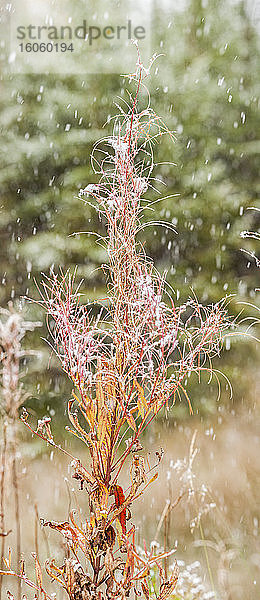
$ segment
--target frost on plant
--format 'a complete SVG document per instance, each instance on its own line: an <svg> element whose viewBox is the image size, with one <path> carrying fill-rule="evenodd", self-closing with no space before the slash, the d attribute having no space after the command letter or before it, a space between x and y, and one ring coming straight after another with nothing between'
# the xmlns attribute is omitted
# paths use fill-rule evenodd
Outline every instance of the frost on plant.
<svg viewBox="0 0 260 600"><path fill-rule="evenodd" d="M21 342L27 331L33 331L35 327L43 325L39 322L33 322L25 320L21 312L17 312L11 303L9 303L9 309L0 308L0 365L1 385L0 412L10 418L13 419L17 418L19 407L24 400L26 396L22 388L20 367L21 361L25 356L32 354L32 352L23 350Z"/></svg>
<svg viewBox="0 0 260 600"><path fill-rule="evenodd" d="M224 333L228 325L226 299L206 308L193 297L186 304L176 305L166 286L165 277L158 273L139 239L139 234L148 224L144 219L144 209L152 209L152 204L144 195L149 193L154 162L153 147L162 135L171 134L149 105L139 111L138 98L149 70L144 68L138 55L136 70L129 78L135 83L135 94L118 104L119 114L115 120L112 134L96 143L91 156L92 169L99 178L98 183L88 185L79 193L85 202L94 205L106 227L107 235L101 241L107 249L108 264L104 266L107 276L107 296L97 303L103 307L96 317L92 306L82 304L80 290L75 284L75 273L52 273L41 282L39 304L46 310L52 346L73 385L72 399L68 402L68 414L71 424L69 430L87 446L90 459L88 470L79 460L63 450L71 458L72 476L88 499L89 511L83 526L73 511L68 521L43 521L42 525L56 530L63 538L67 549L65 561L60 567L50 558L45 570L68 594L71 600L112 598L123 599L136 593L148 599L155 597L151 585L152 572L157 569L159 580L158 600L165 600L173 593L178 577L178 566L168 578L160 562L173 552L158 552L155 546L138 551L135 541L135 526L131 518L130 506L157 477L157 468L162 455L159 451L150 464L143 454L140 437L163 406L183 396L190 403L185 387L189 374L205 371L212 375L211 359L220 353ZM40 420L34 429L25 410L22 419L32 431L55 447L49 419ZM42 588L41 570L36 558L37 584L29 581L23 573L19 575L44 597L48 597ZM128 464L129 484L123 489L120 475L124 464ZM11 564L7 563L7 571L13 575Z"/></svg>
<svg viewBox="0 0 260 600"><path fill-rule="evenodd" d="M175 591L176 595L174 599L183 600L217 600L216 596L215 591L208 589L205 583L202 579L200 575L201 566L198 560L186 566L183 561L179 561L180 573L177 586Z"/></svg>
<svg viewBox="0 0 260 600"><path fill-rule="evenodd" d="M17 471L17 443L16 426L20 407L27 397L23 387L21 365L26 356L35 355L35 352L23 349L22 342L27 331L32 331L42 323L32 322L25 319L21 311L16 311L12 302L9 302L8 309L0 308L0 413L3 418L1 436L0 496L0 536L1 540L0 557L0 564L2 568L5 551L5 539L12 530L6 527L5 517L7 494L14 500L15 516L17 564L18 569L21 550L21 530L19 500L19 491ZM18 600L21 598L20 583L18 579ZM0 600L2 589L2 576L0 571Z"/></svg>

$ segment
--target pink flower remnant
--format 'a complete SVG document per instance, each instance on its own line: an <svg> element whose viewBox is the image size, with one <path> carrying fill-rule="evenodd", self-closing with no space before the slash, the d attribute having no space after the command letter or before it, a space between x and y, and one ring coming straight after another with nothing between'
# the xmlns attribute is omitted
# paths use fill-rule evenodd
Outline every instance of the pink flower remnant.
<svg viewBox="0 0 260 600"><path fill-rule="evenodd" d="M187 376L206 370L212 373L211 360L220 350L225 332L229 324L227 313L227 299L206 308L194 298L178 307L166 288L165 277L159 274L137 238L139 233L148 223L144 221L144 211L151 205L145 197L151 186L151 175L154 167L153 146L163 134L173 135L149 106L138 112L138 99L146 73L139 59L136 72L130 77L136 81L136 93L133 99L129 94L129 104L122 100L119 116L114 119L113 134L95 143L91 157L92 168L99 177L98 183L88 185L79 193L86 203L94 204L105 224L108 233L104 241L107 248L109 280L105 311L101 309L97 317L91 316L90 306L80 304L79 288L74 289L74 277L68 272L59 276L53 273L43 281L42 303L51 318L49 326L54 348L61 361L63 368L78 389L82 399L94 388L97 376L101 382L112 378L130 410L136 380L143 388L148 408L155 414L167 402L182 394L187 398L185 389Z"/></svg>

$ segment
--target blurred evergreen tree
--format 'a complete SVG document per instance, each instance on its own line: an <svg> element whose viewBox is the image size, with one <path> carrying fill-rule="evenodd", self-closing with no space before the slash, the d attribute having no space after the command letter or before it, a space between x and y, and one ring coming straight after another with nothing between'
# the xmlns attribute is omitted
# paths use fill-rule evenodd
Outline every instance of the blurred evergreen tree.
<svg viewBox="0 0 260 600"><path fill-rule="evenodd" d="M180 193L179 198L165 201L161 207L160 216L172 219L180 235L174 239L170 231L161 241L159 232L152 243L158 258L162 242L164 246L162 262L165 266L173 263L174 271L171 282L183 290L184 281L193 286L200 297L205 300L218 298L225 293L237 293L242 296L254 296L253 290L257 275L253 262L249 270L246 259L241 255L240 230L248 226L253 227L252 220L258 217L247 212L246 208L256 204L259 191L258 156L260 147L258 136L260 121L258 106L259 98L259 82L256 77L257 67L259 63L259 48L257 35L250 23L243 4L236 5L222 1L189 0L185 10L177 14L170 9L168 13L161 10L159 1L154 3L154 27L157 37L157 49L161 48L166 56L160 62L152 96L158 112L163 115L170 128L176 131L177 142L172 149L164 139L155 153L158 160L172 160L177 166L166 166L157 168L167 185L166 193Z"/></svg>
<svg viewBox="0 0 260 600"><path fill-rule="evenodd" d="M258 227L256 211L245 212L247 207L256 205L259 186L257 165L259 118L257 110L259 87L256 77L259 54L257 35L250 23L243 4L235 5L229 1L188 0L183 10L175 11L173 2L163 8L158 0L153 1L153 50L166 54L159 60L149 85L154 109L176 133L177 142L171 145L165 137L155 148L155 159L157 163L171 161L177 165L158 165L155 172L167 186L156 184L162 195L180 194L155 205L151 220L171 220L178 230L178 236L166 229L147 227L141 235L148 254L154 258L159 269L169 269L168 280L176 291L177 298L190 295L190 286L203 301L215 301L225 294L237 293L240 299L255 301L256 268L240 252L240 230ZM64 267L79 265L78 276L84 278L84 289L90 298L102 293L103 271L94 269L107 260L103 249L93 241L93 236L67 237L74 232L88 230L103 231L96 214L89 206L84 207L76 197L77 190L95 180L89 164L89 155L94 141L107 133L101 129L109 114L118 112L111 106L113 98L124 93L125 82L117 74L77 75L42 74L26 74L18 76L2 76L0 129L2 134L0 183L1 191L0 231L2 240L0 251L1 265L0 303L4 304L11 296L32 293L32 276L38 277L40 271L47 271L52 264ZM235 374L242 366L237 352L230 353L229 364ZM157 199L155 193L150 191L150 198Z"/></svg>
<svg viewBox="0 0 260 600"><path fill-rule="evenodd" d="M107 95L101 94L104 76L91 76L84 82L81 76L41 75L17 76L10 81L5 81L1 98L2 157L1 184L2 193L1 234L3 242L1 250L1 268L2 272L1 301L5 301L12 293L16 296L32 290L31 277L47 270L53 264L64 267L79 264L79 275L91 278L91 269L84 266L91 264L92 268L105 259L98 246L93 243L93 238L80 237L76 238L67 236L75 231L93 228L93 216L76 197L78 189L94 175L90 172L89 157L92 146L98 137L104 134L101 128L107 117L111 98L118 92L118 77L110 77L106 82ZM91 288L92 281L86 285Z"/></svg>

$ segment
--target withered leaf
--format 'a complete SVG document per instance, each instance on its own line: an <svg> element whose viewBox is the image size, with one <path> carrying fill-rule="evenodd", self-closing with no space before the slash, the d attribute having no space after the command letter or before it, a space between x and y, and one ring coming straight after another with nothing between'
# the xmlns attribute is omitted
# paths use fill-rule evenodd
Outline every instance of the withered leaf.
<svg viewBox="0 0 260 600"><path fill-rule="evenodd" d="M104 406L103 406L99 413L98 423L97 432L99 443L101 445L105 437L107 431L108 421L108 415Z"/></svg>
<svg viewBox="0 0 260 600"><path fill-rule="evenodd" d="M114 528L110 525L106 528L105 533L105 540L108 546L111 547L114 545L116 536Z"/></svg>
<svg viewBox="0 0 260 600"><path fill-rule="evenodd" d="M127 414L126 412L126 419L130 427L136 432L137 430L135 421L132 414L128 412Z"/></svg>
<svg viewBox="0 0 260 600"><path fill-rule="evenodd" d="M139 412L142 418L144 418L144 417L148 411L148 407L143 388L141 386L136 379L134 382L134 384L137 390L137 404Z"/></svg>
<svg viewBox="0 0 260 600"><path fill-rule="evenodd" d="M114 562L113 555L110 548L107 548L106 555L105 553L104 563L106 571L111 575L113 574L114 566Z"/></svg>
<svg viewBox="0 0 260 600"><path fill-rule="evenodd" d="M175 588L178 581L179 573L179 569L176 561L175 560L175 564L173 572L170 578L166 581L161 584L159 598L158 596L158 600L167 600L167 598L171 595Z"/></svg>
<svg viewBox="0 0 260 600"><path fill-rule="evenodd" d="M142 581L141 584L142 590L144 595L146 599L147 600L149 600L149 589L147 583L144 581Z"/></svg>

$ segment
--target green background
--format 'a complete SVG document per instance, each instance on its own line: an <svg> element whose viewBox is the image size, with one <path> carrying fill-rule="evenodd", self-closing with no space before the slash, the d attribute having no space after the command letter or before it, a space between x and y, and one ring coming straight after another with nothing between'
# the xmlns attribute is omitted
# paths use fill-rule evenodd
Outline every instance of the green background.
<svg viewBox="0 0 260 600"><path fill-rule="evenodd" d="M152 106L176 135L175 144L164 136L155 148L155 162L176 163L155 166L154 176L160 178L165 185L159 185L162 195L180 194L156 205L152 218L171 221L179 232L177 236L169 229L149 227L139 236L148 254L152 256L158 269L168 271L168 281L174 287L176 303L185 301L193 290L203 303L211 303L228 294L235 294L230 306L231 315L238 315L242 307L239 302L260 303L256 291L260 272L240 249L242 245L257 252L256 242L240 239L240 231L248 228L258 230L259 214L246 208L259 205L258 157L260 144L257 135L260 123L258 107L259 81L256 76L259 59L259 41L254 21L243 3L191 0L179 7L179 3L140 2L139 10L147 31L146 38L139 43L147 65L147 55L155 52L162 55L153 66L148 84ZM89 299L104 295L105 279L99 265L107 260L106 253L90 235L68 237L74 232L88 230L104 233L103 226L94 210L82 203L77 196L79 189L96 180L90 168L90 154L93 143L100 137L111 133L112 125L103 126L108 116L118 113L114 101L119 96L127 97L128 80L119 74L135 68L136 50L129 42L122 53L115 41L98 40L94 52L104 52L104 60L98 72L90 73L91 56L88 45L83 52L66 53L67 72L61 72L60 56L51 54L44 72L33 72L26 63L15 72L15 61L10 60L10 40L7 36L1 55L2 65L0 106L1 152L0 188L1 192L0 228L1 242L0 302L4 307L11 297L18 303L23 295L38 297L33 278L39 281L41 271L48 273L50 266L65 268L78 266L78 278L83 278L82 290ZM27 344L42 350L42 359L27 362L28 377L25 382L32 395L31 405L43 411L52 406L63 411L63 401L71 388L54 359L48 368L48 348L39 338L47 334L44 329L27 337ZM231 380L234 391L234 403L245 399L257 366L257 344L243 337L229 341L221 363L215 362ZM73 13L73 22L80 23L87 12L89 22L108 24L107 9L113 23L126 22L130 8L125 2L71 2L54 3L66 23L67 16ZM205 384L196 389L190 381L191 395L197 409L208 412L216 410L216 387ZM27 316L45 319L36 307L29 306L22 300ZM43 6L40 2L30 17L36 23ZM19 4L20 15L28 9L28 1ZM246 315L257 315L253 308L244 308ZM10 16L12 29L17 22L17 15ZM223 401L229 401L223 384ZM156 195L150 192L146 196L154 200Z"/></svg>

